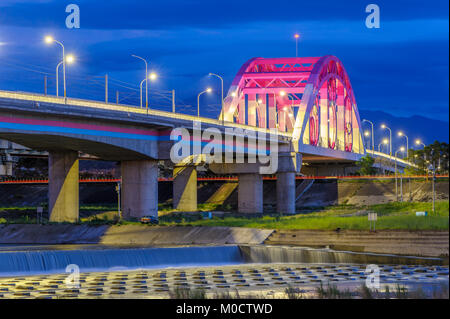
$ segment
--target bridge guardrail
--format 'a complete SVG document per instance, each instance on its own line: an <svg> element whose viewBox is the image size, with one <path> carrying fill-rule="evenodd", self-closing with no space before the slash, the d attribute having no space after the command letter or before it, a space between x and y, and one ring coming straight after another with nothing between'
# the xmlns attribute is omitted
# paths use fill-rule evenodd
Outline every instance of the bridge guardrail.
<svg viewBox="0 0 450 319"><path fill-rule="evenodd" d="M97 101L87 100L72 98L68 98L44 95L34 93L6 91L0 90L0 98L4 98L40 102L52 103L70 106L70 105L84 107L88 107L107 110L125 112L129 113L130 112L145 115L149 115L174 118L177 119L189 121L198 121L205 123L222 126L224 122L220 120L195 116L152 109L146 109L131 105L106 103ZM224 126L227 126L262 132L268 134L271 130L262 128L245 125L227 121ZM291 133L278 131L278 135L290 138L292 137Z"/></svg>
<svg viewBox="0 0 450 319"><path fill-rule="evenodd" d="M397 161L397 163L401 163L407 166L416 167L417 167L417 165L408 161L406 161L403 159L397 157L397 158L381 152L369 150L366 150L366 154L370 155L375 156L381 157L389 160L390 158L393 162Z"/></svg>

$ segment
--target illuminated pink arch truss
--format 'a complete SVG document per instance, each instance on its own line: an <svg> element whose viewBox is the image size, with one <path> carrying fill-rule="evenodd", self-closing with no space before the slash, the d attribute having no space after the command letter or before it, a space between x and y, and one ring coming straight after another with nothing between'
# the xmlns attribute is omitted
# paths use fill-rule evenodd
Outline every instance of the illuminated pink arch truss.
<svg viewBox="0 0 450 319"><path fill-rule="evenodd" d="M243 65L236 76L228 92L221 115L225 121L230 121L265 128L276 128L283 132L291 132L294 139L306 144L351 152L361 152L361 147L355 150L355 141L359 143L361 139L360 128L360 120L352 87L348 76L340 60L333 56L322 57L278 58L253 58Z"/></svg>

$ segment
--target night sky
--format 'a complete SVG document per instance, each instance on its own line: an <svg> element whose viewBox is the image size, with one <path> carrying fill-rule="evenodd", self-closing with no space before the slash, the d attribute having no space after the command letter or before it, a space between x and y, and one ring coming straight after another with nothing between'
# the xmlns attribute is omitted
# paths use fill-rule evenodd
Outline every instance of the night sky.
<svg viewBox="0 0 450 319"><path fill-rule="evenodd" d="M365 7L372 1L305 1L265 0L253 1L235 0L221 1L169 0L159 1L113 0L103 1L71 0L0 0L0 89L44 92L44 75L48 75L49 94L55 92L55 68L60 59L60 48L56 45L46 45L42 39L49 33L65 44L67 52L77 56L76 64L67 67L68 95L74 97L100 99L104 98L103 77L107 72L110 78L110 100L115 100L115 91L119 90L122 103L139 103L138 84L145 76L143 63L130 55L135 54L148 58L151 69L159 73L159 78L152 86L150 105L163 109L170 109L169 90L176 89L177 102L185 113L195 113L197 93L212 85L215 93L204 97L205 112L216 116L220 102L220 81L207 75L210 71L224 76L226 91L241 65L252 57L280 57L295 56L295 32L300 33L299 56L320 56L332 53L342 60L349 74L360 111L383 111L395 116L406 117L419 115L448 122L449 48L448 44L449 10L447 1L377 1L381 11L381 29L368 29L365 25L366 14ZM81 12L81 29L67 29L65 7L72 2L79 5Z"/></svg>

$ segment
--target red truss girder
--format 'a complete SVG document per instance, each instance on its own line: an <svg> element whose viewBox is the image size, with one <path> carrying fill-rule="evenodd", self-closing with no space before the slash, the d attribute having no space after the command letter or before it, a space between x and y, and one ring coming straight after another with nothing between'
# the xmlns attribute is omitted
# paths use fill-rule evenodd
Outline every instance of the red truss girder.
<svg viewBox="0 0 450 319"><path fill-rule="evenodd" d="M328 127L328 137L332 137L329 147L336 148L335 137L337 130L345 131L345 151L351 151L353 142L351 136L353 126L360 127L360 121L353 92L349 78L341 62L335 56L325 56L323 57L276 58L254 58L248 61L241 67L232 84L225 99L223 114L225 120L245 124L271 128L276 127L283 131L288 130L293 130L293 137L302 139L307 121L311 118L310 114L317 96L324 90L328 93L320 98L325 99L329 109L328 113L332 120L332 127ZM317 144L317 135L320 130L320 114L313 116L313 133L312 144ZM302 124L299 118L294 116L294 106L303 111ZM339 88L326 84L336 82ZM352 119L353 112L357 118L356 124ZM340 115L333 115L334 109ZM333 92L327 92L332 88Z"/></svg>

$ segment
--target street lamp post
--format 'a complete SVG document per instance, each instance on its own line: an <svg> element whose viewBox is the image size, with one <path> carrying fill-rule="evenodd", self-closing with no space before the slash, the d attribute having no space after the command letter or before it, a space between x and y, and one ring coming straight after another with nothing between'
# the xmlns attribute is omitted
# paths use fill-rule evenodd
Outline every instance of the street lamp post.
<svg viewBox="0 0 450 319"><path fill-rule="evenodd" d="M65 61L61 61L61 62L57 64L56 71L56 95L58 98L59 94L59 68L64 62ZM68 55L66 58L66 62L70 64L74 62L74 57L72 55Z"/></svg>
<svg viewBox="0 0 450 319"><path fill-rule="evenodd" d="M389 158L392 165L392 130L384 124L383 125L382 123L381 128L389 130Z"/></svg>
<svg viewBox="0 0 450 319"><path fill-rule="evenodd" d="M148 79L148 65L147 60L141 57L136 55L133 55L131 56L139 59L143 61L144 61L145 65L145 79ZM148 83L146 80L146 108L148 112Z"/></svg>
<svg viewBox="0 0 450 319"><path fill-rule="evenodd" d="M52 37L50 36L46 36L45 38L45 42L49 44L53 42L54 42L61 46L62 50L62 55L63 73L64 91L64 98L68 97L67 96L66 89L66 66L65 49L64 45L60 42L56 40Z"/></svg>
<svg viewBox="0 0 450 319"><path fill-rule="evenodd" d="M379 142L378 148L378 152L381 152L381 148L380 148L383 144L386 145L389 143L389 140L385 138L385 140L384 138L380 144Z"/></svg>
<svg viewBox="0 0 450 319"><path fill-rule="evenodd" d="M294 35L296 42L296 57L298 57L298 40L300 36L298 33Z"/></svg>
<svg viewBox="0 0 450 319"><path fill-rule="evenodd" d="M371 136L370 135L369 131L365 131L364 134L365 137ZM364 142L367 147L367 139L364 139Z"/></svg>
<svg viewBox="0 0 450 319"><path fill-rule="evenodd" d="M423 167L425 168L426 157L425 150L426 145L419 139L415 139L417 140L415 141L416 145L422 145L424 150L423 163L424 163ZM428 170L426 170L427 174L427 178L428 176Z"/></svg>
<svg viewBox="0 0 450 319"><path fill-rule="evenodd" d="M142 109L143 103L143 98L142 89L143 83L145 80L146 84L148 80L155 80L157 77L156 73L152 72L149 76L148 78L142 80L140 84L140 106Z"/></svg>
<svg viewBox="0 0 450 319"><path fill-rule="evenodd" d="M198 102L197 105L197 116L200 117L200 96L205 93L209 93L213 91L212 90L211 88L207 88L206 90L199 93L198 95L197 102Z"/></svg>
<svg viewBox="0 0 450 319"><path fill-rule="evenodd" d="M400 152L404 152L406 148L402 147L400 149L395 152L395 178L396 196L396 201L398 201L398 190L397 173L397 153ZM402 179L401 182L401 201L403 201L402 183Z"/></svg>
<svg viewBox="0 0 450 319"><path fill-rule="evenodd" d="M59 68L62 63L63 65L63 61L61 61L61 62L57 64L56 71L56 96L59 97Z"/></svg>
<svg viewBox="0 0 450 319"><path fill-rule="evenodd" d="M369 121L370 120L363 119L362 123L363 122L366 122L370 124L371 125L371 129L372 145L372 156L374 153L374 126L373 122Z"/></svg>
<svg viewBox="0 0 450 319"><path fill-rule="evenodd" d="M378 152L381 152L381 146L384 145L382 144L387 145L389 141L387 140L389 139L384 138L386 139L381 140L383 141L379 143L378 146ZM380 168L381 168L383 164L382 162L383 162L381 158L380 159ZM383 169L383 173L385 176L385 169Z"/></svg>
<svg viewBox="0 0 450 319"><path fill-rule="evenodd" d="M222 112L221 110L222 118L222 122L224 119L224 82L223 78L219 75L214 73L209 73L210 76L214 76L220 79L221 83L221 102Z"/></svg>
<svg viewBox="0 0 450 319"><path fill-rule="evenodd" d="M400 132L402 131L398 132L398 136L401 137L403 137L402 136L406 138L406 158L409 163L410 163L409 154L409 141L408 136L403 133L404 132ZM411 201L412 200L411 189L411 179L412 178L408 177L408 185L410 196L409 200Z"/></svg>
<svg viewBox="0 0 450 319"><path fill-rule="evenodd" d="M144 81L147 81L147 79L143 79L140 83L140 107L142 110L143 104L143 97L142 86Z"/></svg>
<svg viewBox="0 0 450 319"><path fill-rule="evenodd" d="M406 139L406 156L409 161L409 141L408 136L404 134L404 133L400 131L399 133L398 131L398 136L401 137L405 137Z"/></svg>

